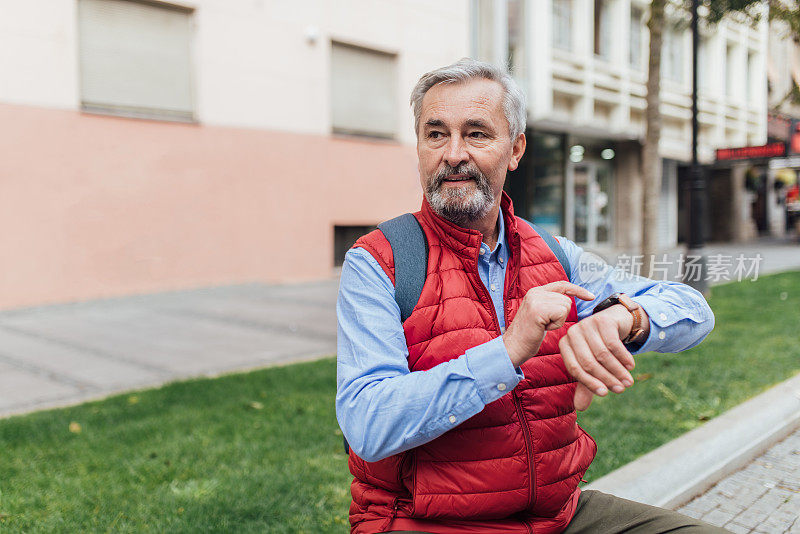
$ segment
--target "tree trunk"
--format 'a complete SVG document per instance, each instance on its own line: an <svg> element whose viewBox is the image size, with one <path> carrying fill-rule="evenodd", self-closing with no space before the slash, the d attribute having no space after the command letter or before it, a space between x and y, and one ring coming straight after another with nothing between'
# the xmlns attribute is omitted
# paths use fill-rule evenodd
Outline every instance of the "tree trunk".
<svg viewBox="0 0 800 534"><path fill-rule="evenodd" d="M658 212L661 188L662 166L659 150L662 120L660 109L661 54L665 21L665 4L667 0L652 0L650 7L650 15L647 24L650 38L649 45L649 58L646 103L646 128L644 145L642 150L643 196L642 223L642 243L641 252L643 256L642 273L645 277L651 275L652 262L657 251L658 225Z"/></svg>

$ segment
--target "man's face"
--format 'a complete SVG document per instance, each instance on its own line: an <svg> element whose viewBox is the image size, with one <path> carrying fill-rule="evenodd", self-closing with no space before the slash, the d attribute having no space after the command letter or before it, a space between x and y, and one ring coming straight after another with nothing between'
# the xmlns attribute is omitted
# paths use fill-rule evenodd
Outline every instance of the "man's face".
<svg viewBox="0 0 800 534"><path fill-rule="evenodd" d="M421 184L429 203L434 210L447 219L462 226L481 219L491 212L499 203L507 171L516 169L525 147L525 138L522 133L513 143L509 136L509 126L503 110L503 88L497 81L478 79L462 83L438 84L427 91L422 102L417 146Z"/></svg>

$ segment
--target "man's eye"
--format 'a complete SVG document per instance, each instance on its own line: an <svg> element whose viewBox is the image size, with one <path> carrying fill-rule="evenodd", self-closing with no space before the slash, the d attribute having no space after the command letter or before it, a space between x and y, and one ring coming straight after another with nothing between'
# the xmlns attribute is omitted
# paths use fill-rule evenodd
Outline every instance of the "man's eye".
<svg viewBox="0 0 800 534"><path fill-rule="evenodd" d="M442 136L442 133L437 131L431 131L430 133L429 131L428 137L432 139L437 139Z"/></svg>
<svg viewBox="0 0 800 534"><path fill-rule="evenodd" d="M469 134L470 137L477 138L483 138L487 136L482 132L478 131L474 131Z"/></svg>

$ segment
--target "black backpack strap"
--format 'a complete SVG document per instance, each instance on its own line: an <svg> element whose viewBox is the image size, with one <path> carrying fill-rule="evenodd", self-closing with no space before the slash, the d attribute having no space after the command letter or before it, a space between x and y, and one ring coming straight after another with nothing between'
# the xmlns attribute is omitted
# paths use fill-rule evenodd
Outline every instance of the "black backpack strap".
<svg viewBox="0 0 800 534"><path fill-rule="evenodd" d="M391 245L394 260L395 274L395 298L400 308L402 322L410 316L420 297L427 274L428 246L426 237L416 217L410 213L407 213L378 225L378 229L382 232Z"/></svg>
<svg viewBox="0 0 800 534"><path fill-rule="evenodd" d="M537 233L538 233L549 247L561 264L566 274L568 282L571 280L571 267L564 250L558 241L548 232L540 226L525 220Z"/></svg>

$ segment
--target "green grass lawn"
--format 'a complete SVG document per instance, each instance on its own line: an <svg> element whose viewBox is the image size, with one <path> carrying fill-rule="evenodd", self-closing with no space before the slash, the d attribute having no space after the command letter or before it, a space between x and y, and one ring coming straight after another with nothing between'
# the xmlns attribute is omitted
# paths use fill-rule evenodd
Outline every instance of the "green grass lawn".
<svg viewBox="0 0 800 534"><path fill-rule="evenodd" d="M0 421L0 532L346 532L350 479L334 414L335 360L325 360L206 380L194 380L65 409L42 412ZM595 400L591 408L580 416L580 423L599 441L599 453L586 478L596 478L800 371L800 273L788 273L714 288L711 300L717 319L717 328L701 346L680 355L647 354L637 358L637 384L622 396Z"/></svg>
<svg viewBox="0 0 800 534"><path fill-rule="evenodd" d="M716 324L714 331L697 347L678 354L647 353L636 357L636 366L632 373L637 383L622 395L595 399L589 409L579 415L579 424L598 441L599 452L585 477L590 482L714 417L800 371L800 271L759 278L756 282L747 281L713 287L709 302L715 314Z"/></svg>

